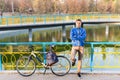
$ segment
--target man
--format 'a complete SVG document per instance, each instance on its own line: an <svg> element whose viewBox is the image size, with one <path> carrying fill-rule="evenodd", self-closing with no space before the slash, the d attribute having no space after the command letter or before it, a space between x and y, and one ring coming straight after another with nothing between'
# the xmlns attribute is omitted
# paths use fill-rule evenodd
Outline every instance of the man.
<svg viewBox="0 0 120 80"><path fill-rule="evenodd" d="M75 56L77 52L78 54L78 59L77 70L78 68L77 73L78 77L81 77L81 71L82 61L82 57L84 53L84 42L86 38L86 30L85 29L81 27L82 23L83 22L79 19L77 19L76 22L76 27L71 29L70 36L70 37L72 41L72 45L71 56L72 66L74 66L76 61Z"/></svg>

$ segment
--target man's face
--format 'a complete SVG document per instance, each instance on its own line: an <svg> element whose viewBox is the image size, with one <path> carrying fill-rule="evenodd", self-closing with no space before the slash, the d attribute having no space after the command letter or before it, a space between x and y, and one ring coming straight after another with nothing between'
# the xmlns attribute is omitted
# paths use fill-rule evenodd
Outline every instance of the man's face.
<svg viewBox="0 0 120 80"><path fill-rule="evenodd" d="M81 27L81 21L76 21L76 27L79 28Z"/></svg>

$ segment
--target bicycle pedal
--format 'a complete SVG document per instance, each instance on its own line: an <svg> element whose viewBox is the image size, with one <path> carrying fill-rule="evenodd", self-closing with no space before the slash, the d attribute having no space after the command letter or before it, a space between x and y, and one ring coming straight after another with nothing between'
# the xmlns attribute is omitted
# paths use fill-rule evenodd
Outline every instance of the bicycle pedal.
<svg viewBox="0 0 120 80"><path fill-rule="evenodd" d="M49 69L49 67L45 67L45 69Z"/></svg>
<svg viewBox="0 0 120 80"><path fill-rule="evenodd" d="M50 69L50 67L49 66L45 66L45 69Z"/></svg>

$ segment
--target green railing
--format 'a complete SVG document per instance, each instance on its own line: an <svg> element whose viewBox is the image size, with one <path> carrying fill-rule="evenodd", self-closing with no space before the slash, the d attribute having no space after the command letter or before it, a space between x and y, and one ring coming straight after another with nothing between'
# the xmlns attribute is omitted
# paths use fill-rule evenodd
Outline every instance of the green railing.
<svg viewBox="0 0 120 80"><path fill-rule="evenodd" d="M53 22L54 23L60 21L64 22L65 21L72 21L78 19L76 18L81 18L83 20L101 20L102 19L107 20L120 19L120 15L118 14L76 14L78 15L75 14L73 15L52 15L38 16L4 16L0 18L0 25L4 25L17 24L26 24L24 23L28 24L26 23L30 24L31 22L31 24L42 23Z"/></svg>
<svg viewBox="0 0 120 80"><path fill-rule="evenodd" d="M34 47L36 51L40 51L41 53L41 51L45 52L49 50L49 44L54 44L56 45L54 51L55 49L55 52L59 55L63 55L69 58L70 60L70 54L71 48L72 46L70 42L3 42L5 43L0 43L0 70L15 70L16 64L17 59L22 56L24 55L28 55L30 52L28 47L30 46L28 45L34 45ZM88 69L92 71L95 69L105 68L110 69L108 68L116 69L120 69L120 42L86 42L85 45L85 50L82 65L83 63L82 67L85 69ZM36 54L43 59L44 62L45 60L45 55L40 54ZM38 63L37 66L38 68L42 66ZM77 66L73 67L73 68L77 68L75 67Z"/></svg>

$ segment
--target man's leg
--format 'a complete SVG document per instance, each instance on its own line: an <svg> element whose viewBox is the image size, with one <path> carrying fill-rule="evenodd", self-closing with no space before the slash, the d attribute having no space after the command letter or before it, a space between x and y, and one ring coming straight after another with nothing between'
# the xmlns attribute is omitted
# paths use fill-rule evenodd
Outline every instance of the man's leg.
<svg viewBox="0 0 120 80"><path fill-rule="evenodd" d="M72 66L76 65L75 64L76 58L75 60L76 51L74 47L72 47L71 54L71 56Z"/></svg>
<svg viewBox="0 0 120 80"><path fill-rule="evenodd" d="M79 47L78 54L78 67L77 65L78 71L77 72L79 77L81 77L80 73L81 73L82 61L82 59L84 51L84 47Z"/></svg>
<svg viewBox="0 0 120 80"><path fill-rule="evenodd" d="M77 65L78 70L77 73L80 73L81 71L82 63L82 59L79 59L78 62L78 67ZM83 55L81 54L80 54L81 56Z"/></svg>

